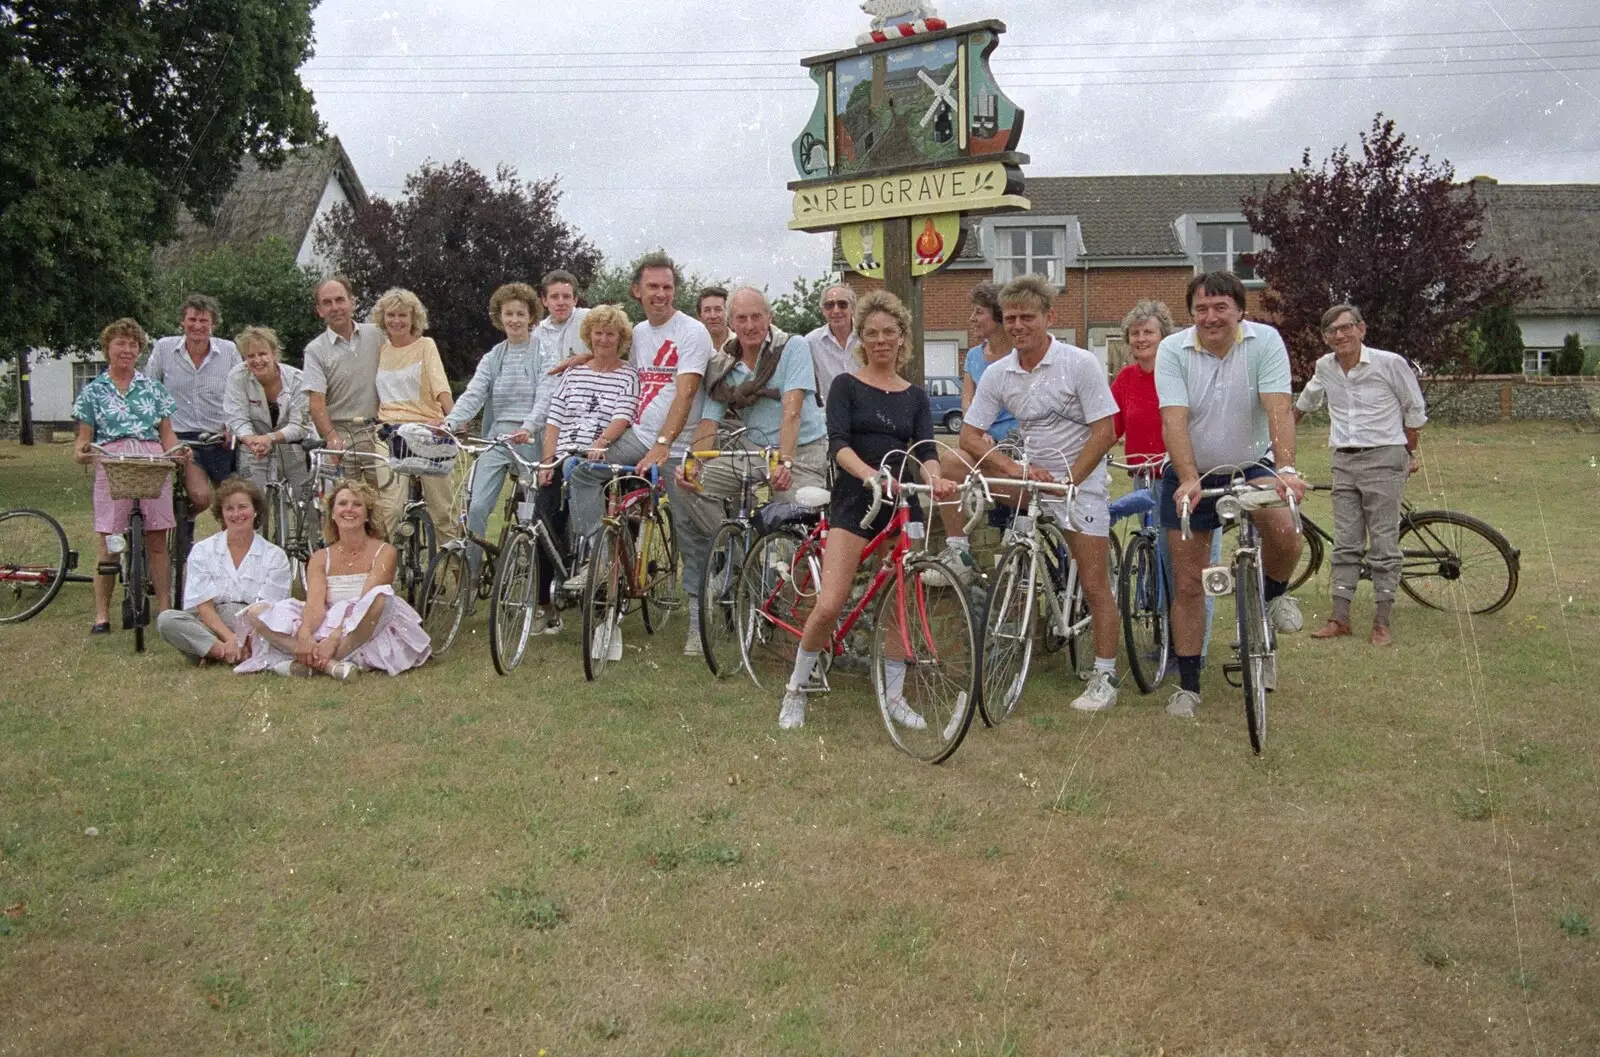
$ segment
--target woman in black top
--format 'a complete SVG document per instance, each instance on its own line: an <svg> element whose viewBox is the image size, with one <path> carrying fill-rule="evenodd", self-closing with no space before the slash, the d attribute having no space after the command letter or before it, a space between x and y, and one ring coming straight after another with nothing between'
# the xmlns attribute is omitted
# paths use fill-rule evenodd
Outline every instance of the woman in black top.
<svg viewBox="0 0 1600 1057"><path fill-rule="evenodd" d="M901 475L903 458L890 453L911 452L921 463L925 480L937 500L949 499L956 493L956 483L942 477L932 433L932 414L925 391L897 374L909 354L911 315L894 295L878 290L860 300L853 323L862 343L855 354L864 366L853 375L839 375L831 385L826 404L830 455L841 473L835 474L829 515L830 529L824 550L822 584L804 630L779 717L780 729L796 729L804 724L807 685L821 650L826 647L848 595L865 546L891 520L892 508L886 506L867 529L860 525L871 504L870 483L883 465ZM898 689L904 674L904 663L886 662L891 715L902 724L920 729L926 722L908 707Z"/></svg>

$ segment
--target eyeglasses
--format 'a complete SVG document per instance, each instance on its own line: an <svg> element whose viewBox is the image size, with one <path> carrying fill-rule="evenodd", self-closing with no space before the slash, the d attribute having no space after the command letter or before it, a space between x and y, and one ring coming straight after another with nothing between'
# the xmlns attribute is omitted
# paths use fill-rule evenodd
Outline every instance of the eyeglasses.
<svg viewBox="0 0 1600 1057"><path fill-rule="evenodd" d="M1354 332L1359 325L1354 323L1342 323L1327 328L1322 332L1326 335L1332 337L1339 337Z"/></svg>
<svg viewBox="0 0 1600 1057"><path fill-rule="evenodd" d="M822 308L827 309L846 308L850 307L850 302L846 300L829 300L822 302Z"/></svg>

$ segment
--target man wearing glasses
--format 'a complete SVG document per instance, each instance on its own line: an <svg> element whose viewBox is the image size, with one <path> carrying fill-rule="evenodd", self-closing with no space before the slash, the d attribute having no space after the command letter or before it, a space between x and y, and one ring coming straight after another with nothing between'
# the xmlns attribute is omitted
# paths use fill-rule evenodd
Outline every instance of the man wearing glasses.
<svg viewBox="0 0 1600 1057"><path fill-rule="evenodd" d="M841 374L852 374L861 367L854 356L859 341L854 332L853 316L856 299L855 291L843 284L836 284L823 291L821 305L826 324L806 335L815 371L818 403L825 405L834 378Z"/></svg>
<svg viewBox="0 0 1600 1057"><path fill-rule="evenodd" d="M1398 540L1401 506L1407 477L1417 469L1416 452L1421 427L1427 422L1423 397L1415 374L1404 356L1364 345L1366 326L1357 307L1343 302L1330 308L1321 319L1324 341L1332 351L1317 360L1313 375L1295 404L1295 421L1326 403L1330 414L1329 444L1332 450L1334 544L1332 556L1333 610L1329 621L1310 637L1326 639L1352 635L1350 612L1364 557L1371 571L1376 605L1369 642L1378 647L1391 645L1390 618L1403 563Z"/></svg>

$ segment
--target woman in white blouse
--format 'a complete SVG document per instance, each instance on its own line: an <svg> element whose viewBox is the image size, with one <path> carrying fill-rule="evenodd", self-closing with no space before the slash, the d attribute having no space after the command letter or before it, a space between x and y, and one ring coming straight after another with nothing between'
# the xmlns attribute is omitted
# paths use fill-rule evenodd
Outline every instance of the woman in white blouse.
<svg viewBox="0 0 1600 1057"><path fill-rule="evenodd" d="M270 327L248 327L234 338L244 362L231 369L224 397L224 417L239 446L239 473L264 489L269 479L270 454L276 446L284 480L297 487L309 477L305 454L298 444L313 432L310 422L308 398L303 389L301 371L280 362L281 345L277 335Z"/></svg>
<svg viewBox="0 0 1600 1057"><path fill-rule="evenodd" d="M211 512L225 529L194 544L187 563L183 610L171 609L158 614L156 627L160 637L193 660L237 664L250 654L249 631L240 618L246 608L259 602L273 602L289 597L291 572L287 554L255 531L266 517L266 500L260 489L247 480L233 476L214 489Z"/></svg>

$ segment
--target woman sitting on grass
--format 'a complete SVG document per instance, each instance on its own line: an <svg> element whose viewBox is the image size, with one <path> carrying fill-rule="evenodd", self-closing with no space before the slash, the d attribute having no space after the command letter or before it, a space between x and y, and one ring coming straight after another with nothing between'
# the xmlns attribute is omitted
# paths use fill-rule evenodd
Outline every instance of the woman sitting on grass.
<svg viewBox="0 0 1600 1057"><path fill-rule="evenodd" d="M291 569L286 552L261 536L257 528L266 521L266 499L259 486L237 475L227 479L214 489L210 512L225 529L196 543L187 560L183 609L169 609L157 615L156 630L162 638L193 661L237 664L250 655L249 629L241 619L245 610L256 603L269 604L290 597Z"/></svg>
<svg viewBox="0 0 1600 1057"><path fill-rule="evenodd" d="M338 483L328 498L323 533L332 543L312 555L307 564L307 600L303 603L291 598L267 605L252 606L243 616L252 629L253 655L234 670L240 674L269 670L281 675L327 674L342 681L350 679L359 669L379 670L395 675L426 662L431 653L430 641L416 612L392 591L398 552L383 540L377 522L377 501L372 489L359 481L345 480Z"/></svg>

